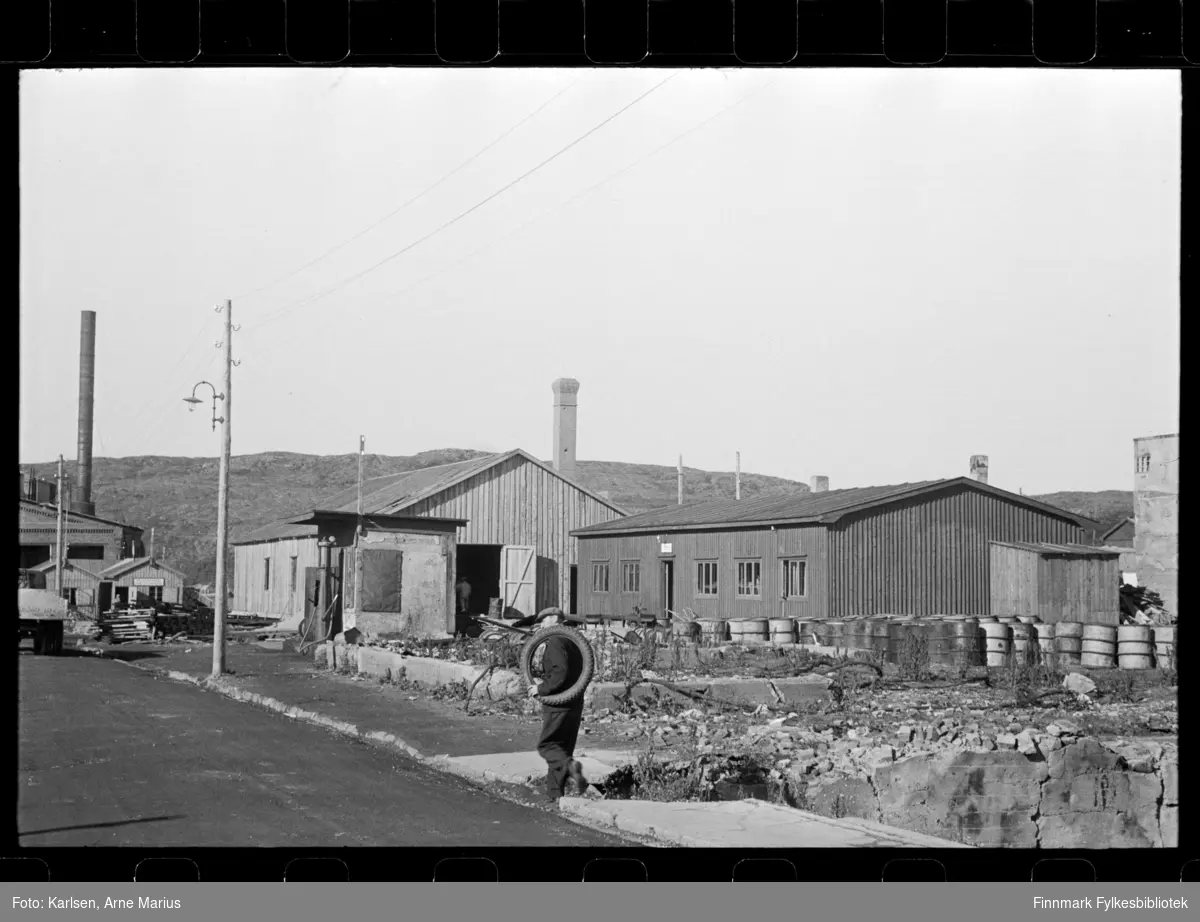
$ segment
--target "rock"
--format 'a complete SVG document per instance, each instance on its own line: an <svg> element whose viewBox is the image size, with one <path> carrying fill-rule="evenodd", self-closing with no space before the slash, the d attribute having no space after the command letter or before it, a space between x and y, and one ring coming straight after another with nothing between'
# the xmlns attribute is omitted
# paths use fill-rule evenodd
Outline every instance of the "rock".
<svg viewBox="0 0 1200 922"><path fill-rule="evenodd" d="M1086 737L1048 754L1049 776L1054 779L1069 778L1077 775L1100 772L1109 772L1118 770L1122 762L1121 757L1105 749L1094 739Z"/></svg>
<svg viewBox="0 0 1200 922"><path fill-rule="evenodd" d="M903 725L898 728L895 735L897 739L903 743L907 743L911 741L916 733L913 726Z"/></svg>
<svg viewBox="0 0 1200 922"><path fill-rule="evenodd" d="M815 770L816 774L825 774L832 771L834 767L833 762L827 759L818 763Z"/></svg>
<svg viewBox="0 0 1200 922"><path fill-rule="evenodd" d="M1179 781L1178 762L1176 758L1172 756L1164 759L1161 764L1161 776L1163 784L1163 806L1178 806Z"/></svg>
<svg viewBox="0 0 1200 922"><path fill-rule="evenodd" d="M1179 809L1178 805L1165 805L1161 806L1159 820L1162 848L1178 848Z"/></svg>
<svg viewBox="0 0 1200 922"><path fill-rule="evenodd" d="M1016 738L1016 746L1018 751L1023 755L1030 757L1037 755L1039 751L1037 746L1029 731L1021 731Z"/></svg>
<svg viewBox="0 0 1200 922"><path fill-rule="evenodd" d="M877 815L874 792L870 783L864 779L848 777L834 773L809 784L806 793L807 808L816 814L837 818L848 816L875 821Z"/></svg>
<svg viewBox="0 0 1200 922"><path fill-rule="evenodd" d="M1017 748L1017 738L1010 733L1001 734L996 737L996 743L998 748L1011 750Z"/></svg>
<svg viewBox="0 0 1200 922"><path fill-rule="evenodd" d="M1052 752L1063 748L1064 744L1060 737L1046 735L1039 742L1039 747L1046 753Z"/></svg>
<svg viewBox="0 0 1200 922"><path fill-rule="evenodd" d="M1071 673L1064 678L1063 683L1063 687L1075 694L1080 695L1089 695L1095 691L1097 687L1093 681L1081 673Z"/></svg>
<svg viewBox="0 0 1200 922"><path fill-rule="evenodd" d="M1007 732L1016 735L1021 733L1024 728L1022 724L1014 721L1007 726Z"/></svg>
<svg viewBox="0 0 1200 922"><path fill-rule="evenodd" d="M1131 771L1143 773L1150 773L1155 771L1162 753L1162 747L1156 743L1147 742L1108 741L1103 744L1105 748L1121 757Z"/></svg>

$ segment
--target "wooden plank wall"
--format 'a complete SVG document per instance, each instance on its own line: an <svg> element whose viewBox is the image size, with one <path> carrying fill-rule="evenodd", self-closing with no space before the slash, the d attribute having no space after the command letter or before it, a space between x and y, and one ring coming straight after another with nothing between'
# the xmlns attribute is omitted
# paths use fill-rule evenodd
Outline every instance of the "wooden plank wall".
<svg viewBox="0 0 1200 922"><path fill-rule="evenodd" d="M1071 522L1001 498L960 487L851 516L829 526L830 613L832 617L858 617L879 614L960 614L983 615L991 612L990 541L1076 543L1083 540L1083 530Z"/></svg>
<svg viewBox="0 0 1200 922"><path fill-rule="evenodd" d="M232 611L249 613L280 618L302 617L304 612L304 568L319 566L319 554L316 535L234 546L234 595ZM263 590L263 560L271 559L271 581L269 590ZM297 558L297 574L295 592L290 588L290 560L293 555Z"/></svg>
<svg viewBox="0 0 1200 922"><path fill-rule="evenodd" d="M1038 570L1039 616L1045 622L1069 621L1116 625L1119 621L1119 559L1089 558L1067 558L1050 556L1039 558Z"/></svg>
<svg viewBox="0 0 1200 922"><path fill-rule="evenodd" d="M662 593L661 567L664 560L674 560L675 610L689 606L701 617L741 618L762 617L823 618L827 605L825 530L817 525L777 529L752 529L723 532L663 533L662 540L671 544L671 555L662 554L658 536L633 536L580 539L579 597L583 614L629 615L635 605L658 614L666 605ZM806 597L781 602L783 572L782 559L803 558L806 562ZM762 568L761 596L757 600L737 597L737 561L759 560ZM718 595L714 597L696 595L698 563L714 559L718 565ZM636 560L641 568L641 592L624 593L621 584L621 563ZM608 593L593 592L592 563L607 560L611 569Z"/></svg>
<svg viewBox="0 0 1200 922"><path fill-rule="evenodd" d="M990 545L990 614L1030 616L1039 614L1039 556L1034 552L1003 545Z"/></svg>
<svg viewBox="0 0 1200 922"><path fill-rule="evenodd" d="M577 540L568 533L575 529L620 518L620 514L556 475L520 457L515 457L404 510L406 514L467 519L467 525L457 530L457 543L462 544L527 545L535 547L540 558L538 600L539 607L569 605L570 567L578 561Z"/></svg>

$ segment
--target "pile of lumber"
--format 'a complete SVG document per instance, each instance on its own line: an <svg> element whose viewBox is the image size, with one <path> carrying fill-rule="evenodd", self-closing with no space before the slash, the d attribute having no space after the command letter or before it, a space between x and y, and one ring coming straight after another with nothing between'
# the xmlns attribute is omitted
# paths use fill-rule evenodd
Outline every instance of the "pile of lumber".
<svg viewBox="0 0 1200 922"><path fill-rule="evenodd" d="M155 627L155 614L153 610L133 610L120 614L111 612L103 614L99 623L101 637L113 643L147 641L152 641Z"/></svg>

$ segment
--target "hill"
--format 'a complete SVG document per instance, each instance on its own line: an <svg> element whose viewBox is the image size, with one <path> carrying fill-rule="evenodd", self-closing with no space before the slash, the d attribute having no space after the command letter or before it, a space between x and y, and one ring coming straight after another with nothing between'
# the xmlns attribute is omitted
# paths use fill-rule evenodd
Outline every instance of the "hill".
<svg viewBox="0 0 1200 922"><path fill-rule="evenodd" d="M93 491L98 515L142 526L149 546L152 527L156 556L184 571L192 582L211 583L215 580L216 512L218 477L218 459L141 456L93 459ZM235 538L272 521L313 508L321 500L357 483L357 454L322 456L277 452L233 457L230 478L230 534ZM613 503L632 513L676 503L676 471L674 467L584 460L577 464L579 482L589 489L607 494ZM1132 494L1126 490L1094 493L1063 492L1033 498L1100 520L1106 526L1132 514ZM368 478L481 457L488 453L459 449L444 449L407 456L365 455L363 477ZM734 474L685 468L685 500L734 497ZM807 484L743 471L741 478L743 498L807 490ZM34 464L39 476L53 476L53 463ZM74 476L74 463L69 463L67 475Z"/></svg>

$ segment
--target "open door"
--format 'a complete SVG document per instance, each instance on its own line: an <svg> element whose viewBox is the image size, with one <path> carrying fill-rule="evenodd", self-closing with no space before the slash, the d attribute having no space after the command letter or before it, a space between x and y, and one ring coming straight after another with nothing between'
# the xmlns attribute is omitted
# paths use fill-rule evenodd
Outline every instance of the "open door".
<svg viewBox="0 0 1200 922"><path fill-rule="evenodd" d="M111 609L113 594L113 581L105 580L99 583L97 591L97 616L101 613L106 612Z"/></svg>
<svg viewBox="0 0 1200 922"><path fill-rule="evenodd" d="M505 618L520 618L535 614L537 573L536 562L536 549L531 546L503 546L501 557L501 578L500 583Z"/></svg>
<svg viewBox="0 0 1200 922"><path fill-rule="evenodd" d="M674 610L675 606L674 593L674 560L663 560L661 574L661 597L664 608L661 618L668 618L667 610Z"/></svg>
<svg viewBox="0 0 1200 922"><path fill-rule="evenodd" d="M304 619L300 632L308 641L325 639L327 627L323 620L324 610L323 593L324 571L318 567L306 567L304 574L305 582Z"/></svg>

